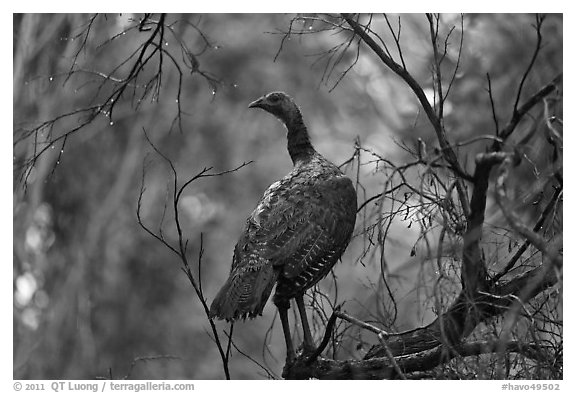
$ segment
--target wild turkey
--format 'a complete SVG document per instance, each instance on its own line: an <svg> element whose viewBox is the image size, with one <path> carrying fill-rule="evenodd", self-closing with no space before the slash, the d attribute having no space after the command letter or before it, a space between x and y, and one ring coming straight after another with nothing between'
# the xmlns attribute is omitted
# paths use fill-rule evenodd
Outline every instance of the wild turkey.
<svg viewBox="0 0 576 393"><path fill-rule="evenodd" d="M326 276L345 250L351 238L355 223L357 206L356 193L352 183L337 167L322 156L312 146L299 109L291 97L282 92L272 92L251 103L249 108L260 108L274 115L285 124L287 129L288 151L295 167L291 172L268 188L257 206L248 219L241 236L235 247L230 276L218 293L210 308L210 316L231 321L248 317L253 318L261 314L275 283L276 290L273 300L279 311L287 348L287 362L291 363L295 358L288 321L289 301L295 297L301 318L304 335L304 351L312 351L314 346L306 315L303 297L304 292Z"/></svg>

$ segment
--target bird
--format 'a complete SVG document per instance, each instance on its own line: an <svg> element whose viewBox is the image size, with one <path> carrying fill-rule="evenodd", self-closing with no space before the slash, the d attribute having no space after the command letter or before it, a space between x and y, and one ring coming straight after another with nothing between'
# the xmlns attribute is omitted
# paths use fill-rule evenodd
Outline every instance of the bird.
<svg viewBox="0 0 576 393"><path fill-rule="evenodd" d="M250 103L248 108L259 108L273 115L283 123L287 131L287 149L294 167L286 176L269 186L254 210L247 219L242 233L234 249L230 275L212 302L209 313L210 317L232 322L240 319L253 318L261 315L274 286L276 286L273 302L278 309L287 349L287 364L294 363L296 356L289 328L288 313L291 299L295 299L299 311L304 337L302 348L305 353L312 353L315 349L305 309L304 293L326 276L341 257L351 240L356 220L357 202L356 190L350 178L344 175L339 168L316 151L312 144L300 110L293 98L283 92L270 92Z"/></svg>

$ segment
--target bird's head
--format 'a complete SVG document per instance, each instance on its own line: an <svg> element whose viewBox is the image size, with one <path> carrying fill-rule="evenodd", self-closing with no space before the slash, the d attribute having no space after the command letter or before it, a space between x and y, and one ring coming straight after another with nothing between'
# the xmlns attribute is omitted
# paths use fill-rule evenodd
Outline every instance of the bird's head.
<svg viewBox="0 0 576 393"><path fill-rule="evenodd" d="M283 92L271 92L261 97L249 104L249 108L260 108L272 114L287 125L293 121L300 113L299 109L291 97Z"/></svg>

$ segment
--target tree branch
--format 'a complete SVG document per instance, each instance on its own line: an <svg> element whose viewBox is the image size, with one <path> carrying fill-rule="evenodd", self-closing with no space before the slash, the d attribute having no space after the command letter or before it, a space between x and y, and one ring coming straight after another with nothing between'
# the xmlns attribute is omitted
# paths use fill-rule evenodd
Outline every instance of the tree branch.
<svg viewBox="0 0 576 393"><path fill-rule="evenodd" d="M527 272L504 284L494 286L491 293L476 291L474 299L469 299L463 291L445 313L427 326L389 336L385 344L381 343L372 347L363 360L332 360L319 358L310 364L305 356L299 356L293 365L286 366L283 376L288 379L389 379L401 377L395 369L396 365L404 374L412 372L429 370L457 356L470 356L504 350L522 353L534 358L533 347L511 342L504 345L500 343L462 343L464 339L469 336L477 325L504 314L517 303L519 298L531 299L558 283L558 276L546 266L542 265ZM471 303L476 305L475 313L470 313ZM393 355L393 361L388 357L387 350ZM472 323L464 324L467 319Z"/></svg>
<svg viewBox="0 0 576 393"><path fill-rule="evenodd" d="M507 157L502 163L499 168L499 174L496 183L496 200L501 210L509 224L515 231L521 235L535 247L557 267L561 267L563 262L562 257L559 251L562 242L560 240L560 245L550 245L541 235L527 227L517 215L511 202L507 196L505 184L509 174L509 168L512 163L511 157Z"/></svg>
<svg viewBox="0 0 576 393"><path fill-rule="evenodd" d="M529 98L529 99L514 112L510 120L502 130L499 136L505 141L512 133L522 118L537 104L541 102L541 100L557 89L557 86L563 81L563 73L560 73L549 83L543 87Z"/></svg>
<svg viewBox="0 0 576 393"><path fill-rule="evenodd" d="M353 19L351 14L347 14L343 13L342 16L355 32L374 52L382 61L383 63L405 81L413 91L432 125L445 158L449 165L454 169L456 173L466 173L466 171L462 168L454 151L448 141L445 130L440 119L435 112L428 100L421 86L404 67L395 62L392 58L388 56L359 23ZM457 183L456 187L461 205L467 217L469 213L469 206L468 199L462 179L457 176Z"/></svg>
<svg viewBox="0 0 576 393"><path fill-rule="evenodd" d="M447 351L440 347L400 357L395 358L396 365L402 370L402 375L414 372L428 371L457 357L464 357L503 352L514 352L540 362L547 361L550 356L543 352L547 348L537 344L528 344L517 341L502 343L498 341L480 341L476 342L466 343L454 347ZM398 379L398 375L390 359L383 357L364 360L333 360L321 358L306 368L296 363L291 370L290 379L336 379L340 380L349 379Z"/></svg>
<svg viewBox="0 0 576 393"><path fill-rule="evenodd" d="M232 326L227 340L229 340L226 348L224 348L220 339L213 319L209 318L209 309L208 304L203 292L201 282L200 283L202 258L204 253L203 244L203 238L202 233L200 239L200 248L198 256L198 279L193 274L188 261L187 250L188 240L185 239L180 220L180 214L179 203L182 195L185 189L190 186L193 182L202 178L220 176L234 172L239 170L253 161L245 162L232 169L214 173L211 173L212 167L205 167L196 174L179 186L178 173L174 164L171 159L162 152L150 139L144 127L143 132L147 141L154 150L169 166L172 174L173 191L172 198L172 205L174 217L174 224L177 230L178 238L177 237L178 247L173 246L163 237L161 228L157 234L145 225L141 216L142 197L145 191L144 183L145 179L145 172L143 169L141 188L137 208L137 216L140 226L148 233L178 256L182 264L181 269L185 273L195 292L202 306L211 328L214 340L217 346L222 362L226 379L230 379L230 374L228 366L229 362L229 354L232 337Z"/></svg>
<svg viewBox="0 0 576 393"><path fill-rule="evenodd" d="M499 152L501 144L513 131L523 116L546 96L556 89L556 85L562 79L560 74L552 82L545 86L526 101L519 109L514 111L513 117L503 130L499 133L500 139L496 139L490 149L491 153L481 154L477 156L473 183L474 185L470 203L470 213L468 217L468 226L464 238L463 258L461 280L463 287L471 293L479 288L481 289L488 284L486 267L481 254L480 244L486 206L486 202L490 173L493 166L505 160L509 153L503 153Z"/></svg>
<svg viewBox="0 0 576 393"><path fill-rule="evenodd" d="M448 339L453 343L463 339L473 330L475 326L492 318L503 314L515 301L514 297L522 295L526 288L531 287L530 291L525 296L527 300L556 284L558 277L546 271L546 267L542 265L523 274L504 284L494 286L489 293L483 292L477 292L471 302L479 308L474 314L477 318L464 330L463 322L470 312L466 295L462 292L444 314L426 327L417 329L400 335L390 337L388 344L391 348L395 356L416 352L442 345ZM364 358L371 358L382 354L382 347L375 345ZM444 325L445 339L440 336L440 325Z"/></svg>
<svg viewBox="0 0 576 393"><path fill-rule="evenodd" d="M559 198L562 194L562 187L560 186L554 189L555 190L553 195L548 203L542 212L539 218L536 223L532 229L532 231L536 233L540 231L543 227L544 223L549 216L557 202ZM527 250L530 245L530 240L527 239L517 251L502 270L491 279L492 282L496 282L513 268L515 264L523 253Z"/></svg>

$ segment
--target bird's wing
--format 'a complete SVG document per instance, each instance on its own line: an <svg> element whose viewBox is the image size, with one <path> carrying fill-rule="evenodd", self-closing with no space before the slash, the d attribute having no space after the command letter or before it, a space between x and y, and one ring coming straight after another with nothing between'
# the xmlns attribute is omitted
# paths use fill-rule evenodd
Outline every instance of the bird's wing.
<svg viewBox="0 0 576 393"><path fill-rule="evenodd" d="M348 242L354 226L356 199L350 180L343 176L322 181L292 183L288 188L278 181L269 188L249 219L252 228L248 236L251 242L260 244L258 252L263 258L271 262L274 266L282 268L282 274L289 278L296 277L312 263L316 261L342 243Z"/></svg>

